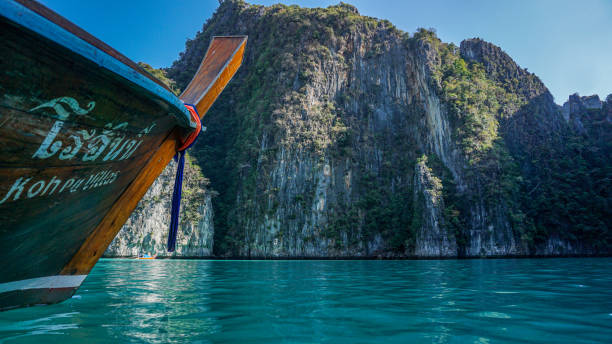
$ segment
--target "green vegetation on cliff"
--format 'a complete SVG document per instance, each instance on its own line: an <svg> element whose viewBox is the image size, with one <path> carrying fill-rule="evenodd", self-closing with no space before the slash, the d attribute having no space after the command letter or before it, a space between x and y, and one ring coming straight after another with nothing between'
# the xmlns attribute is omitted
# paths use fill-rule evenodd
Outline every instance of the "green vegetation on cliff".
<svg viewBox="0 0 612 344"><path fill-rule="evenodd" d="M348 4L312 9L281 5L267 7L248 4L239 0L226 0L167 72L181 89L194 74L212 35L249 34L249 40L242 68L204 119L207 129L193 152L194 162L200 166L219 195L213 202L215 213L215 253L223 255L261 256L422 255L498 255L607 253L612 242L610 203L610 141L601 126L606 125L612 102L604 102L603 108L580 114L581 132L573 121L566 122L545 87L536 76L520 68L500 48L476 38L462 42L461 47L441 42L431 30L420 29L412 37L383 20L362 16Z"/></svg>
<svg viewBox="0 0 612 344"><path fill-rule="evenodd" d="M179 96L180 92L176 85L175 81L167 77L167 72L162 69L156 69L148 64L143 62L139 62L138 65L145 71L165 84L175 94Z"/></svg>

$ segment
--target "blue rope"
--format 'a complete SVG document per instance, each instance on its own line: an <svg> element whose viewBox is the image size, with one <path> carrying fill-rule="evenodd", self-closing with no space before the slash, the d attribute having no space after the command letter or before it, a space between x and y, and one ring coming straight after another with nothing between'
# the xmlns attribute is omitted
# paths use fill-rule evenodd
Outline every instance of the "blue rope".
<svg viewBox="0 0 612 344"><path fill-rule="evenodd" d="M185 151L195 144L197 136L190 145L183 150L176 153L174 160L178 162L173 194L172 201L170 226L167 243L167 252L174 252L175 250L177 234L178 234L179 222L180 209L182 190L183 175L185 160ZM184 105L190 105L195 111L197 113L195 106L188 104Z"/></svg>

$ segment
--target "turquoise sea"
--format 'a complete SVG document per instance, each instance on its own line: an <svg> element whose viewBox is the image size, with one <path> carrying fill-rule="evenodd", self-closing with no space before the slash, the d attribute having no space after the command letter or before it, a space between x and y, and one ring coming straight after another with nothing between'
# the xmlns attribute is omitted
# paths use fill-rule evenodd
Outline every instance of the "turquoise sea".
<svg viewBox="0 0 612 344"><path fill-rule="evenodd" d="M73 298L58 305L28 308L0 313L0 343L11 343L257 343L612 343L612 258L560 258L554 259L423 260L393 261L226 261L190 260L101 260Z"/></svg>

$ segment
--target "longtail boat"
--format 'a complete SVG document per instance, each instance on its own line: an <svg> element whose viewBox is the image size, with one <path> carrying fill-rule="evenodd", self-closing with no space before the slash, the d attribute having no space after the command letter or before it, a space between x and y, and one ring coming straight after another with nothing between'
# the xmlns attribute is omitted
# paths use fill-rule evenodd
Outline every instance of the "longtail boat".
<svg viewBox="0 0 612 344"><path fill-rule="evenodd" d="M72 296L130 215L143 195L197 126L199 121L193 114L204 115L241 65L247 38L243 36L214 37L194 78L180 97L176 97L166 86L123 55L39 3L27 0L0 0L0 256L2 260L0 279L0 310L59 302ZM188 110L183 104L192 104L198 112Z"/></svg>

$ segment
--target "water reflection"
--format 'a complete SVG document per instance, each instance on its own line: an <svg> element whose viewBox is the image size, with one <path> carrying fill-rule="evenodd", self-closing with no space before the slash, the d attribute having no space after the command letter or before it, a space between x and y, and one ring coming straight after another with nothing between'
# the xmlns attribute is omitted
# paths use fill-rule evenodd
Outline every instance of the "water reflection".
<svg viewBox="0 0 612 344"><path fill-rule="evenodd" d="M205 343L246 342L259 343L282 342L304 343L319 342L375 342L502 343L521 342L527 338L536 343L607 342L612 336L612 273L609 268L612 258L591 259L392 261L262 261L102 260L74 298L57 306L32 308L0 313L0 337L2 342L17 343L60 341L65 344L84 342L143 342L152 343L193 342Z"/></svg>
<svg viewBox="0 0 612 344"><path fill-rule="evenodd" d="M166 260L145 262L133 260L115 264L106 264L99 283L108 295L110 307L110 316L115 320L105 326L108 336L112 338L128 338L150 342L172 342L209 332L215 322L208 318L191 318L190 314L208 312L209 294L203 286L207 284L209 277L208 271L210 264L194 261L183 261L179 262Z"/></svg>

